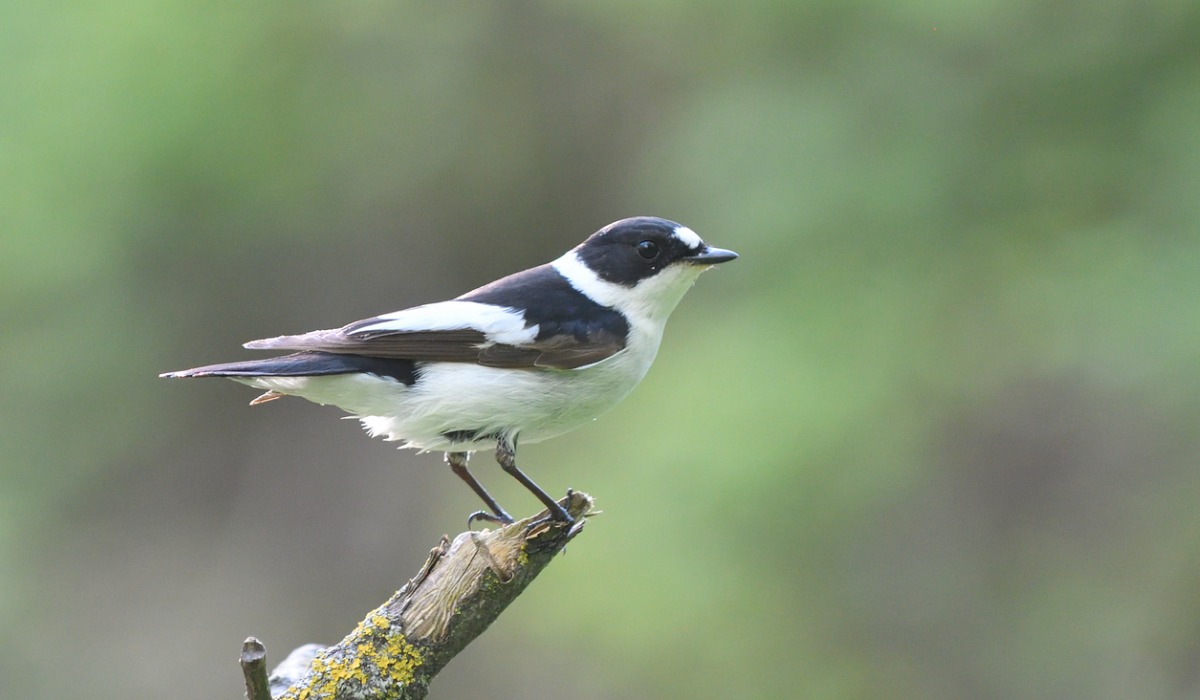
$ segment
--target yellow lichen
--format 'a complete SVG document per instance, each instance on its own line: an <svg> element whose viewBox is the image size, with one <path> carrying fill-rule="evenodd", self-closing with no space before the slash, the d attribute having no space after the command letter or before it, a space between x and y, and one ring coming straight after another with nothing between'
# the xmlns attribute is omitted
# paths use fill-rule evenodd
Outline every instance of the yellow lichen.
<svg viewBox="0 0 1200 700"><path fill-rule="evenodd" d="M383 679L392 684L408 684L414 680L415 671L423 665L424 657L420 650L409 642L401 632L392 630L391 622L383 615L375 614L364 620L344 642L355 638L355 655L341 659L333 654L323 653L314 658L310 666L311 682L297 693L284 695L299 700L312 700L334 696L340 687L348 685L364 688Z"/></svg>

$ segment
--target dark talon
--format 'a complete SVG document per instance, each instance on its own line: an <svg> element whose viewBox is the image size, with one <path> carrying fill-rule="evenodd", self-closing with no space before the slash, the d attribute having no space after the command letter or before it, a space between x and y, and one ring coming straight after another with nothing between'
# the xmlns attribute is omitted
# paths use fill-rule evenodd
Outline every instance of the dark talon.
<svg viewBox="0 0 1200 700"><path fill-rule="evenodd" d="M499 514L494 514L481 510L473 513L468 517L467 521L468 529L472 529L474 521L483 521L501 525L506 525L511 524L515 521L506 513Z"/></svg>
<svg viewBox="0 0 1200 700"><path fill-rule="evenodd" d="M570 515L566 508L560 504L554 503L558 507L553 509L548 507L546 515L538 519L538 522L555 522L560 523L568 527L574 527L579 521Z"/></svg>
<svg viewBox="0 0 1200 700"><path fill-rule="evenodd" d="M568 511L574 498L575 492L573 488L568 488L566 492L565 506L563 508L563 513L567 515L567 519L563 522L570 527L574 527L578 521L573 517L571 517Z"/></svg>
<svg viewBox="0 0 1200 700"><path fill-rule="evenodd" d="M571 526L575 524L575 519L569 515L566 510L559 506L555 511L550 512L550 519L560 522L566 525Z"/></svg>

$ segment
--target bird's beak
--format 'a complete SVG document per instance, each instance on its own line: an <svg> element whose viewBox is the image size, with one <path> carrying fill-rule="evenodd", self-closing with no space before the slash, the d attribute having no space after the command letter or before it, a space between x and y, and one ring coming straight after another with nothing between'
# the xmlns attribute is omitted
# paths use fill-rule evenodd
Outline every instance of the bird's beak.
<svg viewBox="0 0 1200 700"><path fill-rule="evenodd" d="M710 246L706 246L701 252L683 258L686 262L702 265L711 265L731 261L739 256L733 251Z"/></svg>

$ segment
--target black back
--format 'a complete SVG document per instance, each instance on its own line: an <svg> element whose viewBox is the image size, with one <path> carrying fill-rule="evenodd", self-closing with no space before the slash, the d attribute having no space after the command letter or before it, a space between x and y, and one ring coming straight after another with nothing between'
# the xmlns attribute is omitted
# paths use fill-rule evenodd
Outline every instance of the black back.
<svg viewBox="0 0 1200 700"><path fill-rule="evenodd" d="M549 263L511 275L460 296L459 300L483 303L525 310L526 326L540 325L536 340L541 341L557 336L567 336L583 344L599 333L618 339L623 344L628 334L628 324L624 316L610 307L602 306L578 291Z"/></svg>

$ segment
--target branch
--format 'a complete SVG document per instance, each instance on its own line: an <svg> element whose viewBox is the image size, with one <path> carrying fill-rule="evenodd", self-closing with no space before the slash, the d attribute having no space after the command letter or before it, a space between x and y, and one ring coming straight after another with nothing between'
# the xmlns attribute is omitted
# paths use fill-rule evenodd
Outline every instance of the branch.
<svg viewBox="0 0 1200 700"><path fill-rule="evenodd" d="M294 650L267 681L265 650L255 638L245 640L241 660L249 700L332 700L374 698L393 700L418 700L425 697L429 683L445 664L484 631L581 529L589 516L595 514L591 497L581 492L571 492L560 502L577 523L572 527L549 519L546 512L494 530L470 531L459 534L452 542L445 535L419 572L385 603L371 613L343 640L330 648L312 644Z"/></svg>

